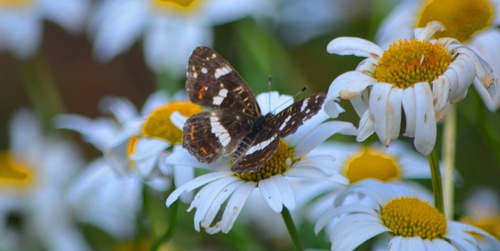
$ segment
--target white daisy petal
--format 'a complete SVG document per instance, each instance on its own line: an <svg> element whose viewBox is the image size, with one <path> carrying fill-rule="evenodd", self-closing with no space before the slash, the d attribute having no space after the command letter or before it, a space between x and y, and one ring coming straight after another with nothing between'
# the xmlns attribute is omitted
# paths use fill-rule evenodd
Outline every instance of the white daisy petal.
<svg viewBox="0 0 500 251"><path fill-rule="evenodd" d="M255 183L251 182L247 182L242 185L236 190L231 198L228 202L225 210L223 214L221 223L220 228L223 233L227 233L231 229L245 202L252 192L255 187ZM206 232L210 233L208 228Z"/></svg>
<svg viewBox="0 0 500 251"><path fill-rule="evenodd" d="M377 135L382 143L388 146L391 140L387 135L388 125L388 120L387 116L389 95L393 86L394 85L383 83L378 83L374 85L371 91L369 103L370 103L369 111L374 121L374 128Z"/></svg>
<svg viewBox="0 0 500 251"><path fill-rule="evenodd" d="M394 251L403 250L402 245L403 245L402 242L403 238L400 236L394 236L390 241L388 245L389 249L387 250L392 251Z"/></svg>
<svg viewBox="0 0 500 251"><path fill-rule="evenodd" d="M359 123L358 129L357 136L356 140L359 142L363 141L375 132L374 123L372 119L370 117L370 112L367 110L362 116Z"/></svg>
<svg viewBox="0 0 500 251"><path fill-rule="evenodd" d="M414 89L413 87L409 87L404 90L403 93L402 103L406 120L406 127L405 131L403 135L410 137L414 137L415 135L416 125L417 124L412 121L416 121L416 113L415 94Z"/></svg>
<svg viewBox="0 0 500 251"><path fill-rule="evenodd" d="M343 132L343 134L356 135L356 128L352 124L348 122L338 121L331 121L322 124L318 126L310 133L300 141L295 148L295 157L300 158L307 154L313 149L336 133Z"/></svg>
<svg viewBox="0 0 500 251"><path fill-rule="evenodd" d="M273 211L277 213L280 213L282 209L283 203L280 192L275 183L271 180L274 176L273 177L259 181L259 192L260 190L262 196L266 202Z"/></svg>
<svg viewBox="0 0 500 251"><path fill-rule="evenodd" d="M403 250L414 251L418 251L425 250L425 246L422 239L419 237L412 237L411 238L407 238L408 248Z"/></svg>
<svg viewBox="0 0 500 251"><path fill-rule="evenodd" d="M428 156L433 149L435 144L436 138L436 124L434 111L434 107L432 101L432 92L428 84L424 82L422 83L418 83L414 85L415 95L415 103L417 108L415 114L416 122L415 139L414 143L417 150L421 153ZM409 120L407 123L411 123Z"/></svg>
<svg viewBox="0 0 500 251"><path fill-rule="evenodd" d="M386 134L387 140L391 141L397 139L400 134L401 116L402 96L403 90L399 88L392 88L389 95L387 106L387 130Z"/></svg>
<svg viewBox="0 0 500 251"><path fill-rule="evenodd" d="M295 195L289 182L283 175L276 175L272 177L272 179L279 191L280 192L283 203L283 204L287 209L292 210L296 207Z"/></svg>
<svg viewBox="0 0 500 251"><path fill-rule="evenodd" d="M368 215L359 215L355 219L345 218L339 221L335 226L332 231L331 236L332 250L353 250L367 240L382 233L390 231L389 229L380 224L380 220Z"/></svg>
<svg viewBox="0 0 500 251"><path fill-rule="evenodd" d="M167 207L171 205L172 203L178 199L178 198L182 193L191 191L199 187L211 182L225 177L229 177L233 175L233 173L229 171L225 171L227 172L215 172L200 176L183 185L179 187L170 194L166 201L166 203Z"/></svg>
<svg viewBox="0 0 500 251"><path fill-rule="evenodd" d="M375 44L367 40L358 38L350 37L342 37L332 40L327 46L327 51L332 54L345 55L353 55L363 57L375 57L375 58L379 57L383 54L383 50Z"/></svg>
<svg viewBox="0 0 500 251"><path fill-rule="evenodd" d="M356 71L351 71L343 74L337 77L331 84L327 93L326 100L330 100L335 99L339 97L343 99L353 99L369 86L374 84L378 81L372 77L366 74Z"/></svg>
<svg viewBox="0 0 500 251"><path fill-rule="evenodd" d="M207 204L211 204L210 205L209 209L204 216L203 220L201 222L201 226L205 228L205 229L210 228L210 226L216 217L219 212L220 208L222 205L227 199L229 197L233 194L233 192L246 182L240 180L239 181L232 183L224 189L218 193L216 197L211 201L207 201Z"/></svg>

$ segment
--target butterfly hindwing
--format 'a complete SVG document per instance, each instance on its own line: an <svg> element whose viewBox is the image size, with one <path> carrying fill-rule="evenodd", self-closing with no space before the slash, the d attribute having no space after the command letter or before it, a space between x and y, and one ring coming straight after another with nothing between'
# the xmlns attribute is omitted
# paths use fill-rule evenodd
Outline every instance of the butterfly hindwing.
<svg viewBox="0 0 500 251"><path fill-rule="evenodd" d="M199 161L205 163L210 163L226 154L232 153L238 146L244 137L250 132L251 118L234 114L229 112L218 110L219 111L206 111L198 113L190 117L184 125L183 132L183 147L189 151Z"/></svg>
<svg viewBox="0 0 500 251"><path fill-rule="evenodd" d="M193 53L189 61L186 89L189 97L192 102L202 105L223 110L230 109L234 111L240 112L249 116L261 116L260 109L252 92L236 70L224 59L218 53L207 47L197 47Z"/></svg>
<svg viewBox="0 0 500 251"><path fill-rule="evenodd" d="M307 120L319 112L325 99L325 94L317 94L308 97L296 102L274 116L274 121L270 122L274 123L278 130L280 137L285 137L296 132L299 127Z"/></svg>
<svg viewBox="0 0 500 251"><path fill-rule="evenodd" d="M277 130L265 129L265 127L273 127L269 124L265 125L263 129L257 132L253 132L244 138L242 142L235 152L234 157L235 160L231 170L240 174L259 171L262 165L266 163L266 161L270 159L275 152L278 146L280 138Z"/></svg>

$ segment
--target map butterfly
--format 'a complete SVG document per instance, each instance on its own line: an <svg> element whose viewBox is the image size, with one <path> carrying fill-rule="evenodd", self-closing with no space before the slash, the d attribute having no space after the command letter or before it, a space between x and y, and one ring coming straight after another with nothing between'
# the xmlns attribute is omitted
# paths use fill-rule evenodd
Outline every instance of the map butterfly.
<svg viewBox="0 0 500 251"><path fill-rule="evenodd" d="M325 94L318 94L303 99L291 105L275 115L271 113L263 115L253 93L235 69L217 53L208 47L197 47L189 60L186 90L191 102L216 109L200 112L190 117L186 122L183 129L183 145L199 162L210 163L225 155L233 153L234 163L231 170L240 174L259 171L261 167L276 151L280 139L297 131L298 127L318 112L321 108L325 98Z"/></svg>

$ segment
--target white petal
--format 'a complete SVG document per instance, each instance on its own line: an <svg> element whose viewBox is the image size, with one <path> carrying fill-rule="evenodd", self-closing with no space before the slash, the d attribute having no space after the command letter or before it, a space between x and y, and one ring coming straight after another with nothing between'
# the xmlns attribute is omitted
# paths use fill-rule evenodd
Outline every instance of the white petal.
<svg viewBox="0 0 500 251"><path fill-rule="evenodd" d="M392 84L380 83L376 83L373 87L370 94L369 107L371 117L374 121L374 128L377 135L382 143L388 146L391 140L387 135L388 123L387 125L388 120L387 116L388 110L388 103L389 95L393 86Z"/></svg>
<svg viewBox="0 0 500 251"><path fill-rule="evenodd" d="M389 95L387 107L387 129L386 136L389 141L394 140L398 138L400 134L401 118L402 96L403 90L399 88L392 88Z"/></svg>
<svg viewBox="0 0 500 251"><path fill-rule="evenodd" d="M375 215L377 215L372 208L367 207L363 205L359 205L353 204L355 205L348 205L335 208L332 209L327 212L318 219L315 225L315 229L314 230L317 235L325 226L326 226L336 217L340 216L347 213L361 213L371 215L374 217L378 217ZM357 216L353 216L351 217L355 217ZM333 207L333 202L332 205ZM346 216L349 217L351 216Z"/></svg>
<svg viewBox="0 0 500 251"><path fill-rule="evenodd" d="M215 198L220 194L224 194L225 199L231 194L226 192L233 190L237 187L239 179L235 177L229 177L224 179L220 179L210 183L205 186L197 193L188 210L190 212L193 208L197 208L196 212L194 216L194 226L196 231L200 232L200 223L205 217L208 211L219 210L219 207L212 208L211 206ZM230 188L234 186L231 190ZM207 223L210 224L210 222Z"/></svg>
<svg viewBox="0 0 500 251"><path fill-rule="evenodd" d="M374 84L378 81L372 77L364 73L356 71L351 71L343 74L337 77L331 84L328 90L326 100L330 100L335 99L339 97L343 99L353 99L369 86Z"/></svg>
<svg viewBox="0 0 500 251"><path fill-rule="evenodd" d="M407 87L403 92L403 96L402 103L404 111L404 115L406 119L406 127L405 131L403 135L406 136L410 137L414 137L416 128L415 129L416 123L415 124L416 118L415 119L416 114L416 109L414 88L412 87Z"/></svg>
<svg viewBox="0 0 500 251"><path fill-rule="evenodd" d="M404 249L406 250L413 251L418 251L425 250L425 246L423 240L419 237L412 237L408 238L403 238L408 244L408 249Z"/></svg>
<svg viewBox="0 0 500 251"><path fill-rule="evenodd" d="M274 212L279 213L280 213L282 209L283 203L279 190L274 182L269 178L259 181L258 185L259 191L260 191L262 196L268 205Z"/></svg>
<svg viewBox="0 0 500 251"><path fill-rule="evenodd" d="M359 123L358 129L357 136L356 140L359 142L363 141L367 138L374 133L375 129L374 128L374 123L370 116L370 114L368 110L362 115L362 116Z"/></svg>
<svg viewBox="0 0 500 251"><path fill-rule="evenodd" d="M327 51L332 54L345 55L353 55L363 57L372 57L376 58L380 57L383 53L383 51L380 47L373 43L367 40L359 38L351 37L341 37L333 40L327 45Z"/></svg>
<svg viewBox="0 0 500 251"><path fill-rule="evenodd" d="M418 83L414 85L415 94L416 114L415 118L416 120L416 125L415 138L414 143L417 150L421 153L427 156L433 150L436 140L436 123L433 104L432 99L432 92L429 87L428 83Z"/></svg>
<svg viewBox="0 0 500 251"><path fill-rule="evenodd" d="M297 144L295 148L295 155L298 159L306 155L312 150L320 144L329 138L333 135L340 132L341 133L349 135L356 135L356 128L352 124L348 122L338 121L331 121L322 124L318 126L310 133L304 137Z"/></svg>
<svg viewBox="0 0 500 251"><path fill-rule="evenodd" d="M284 206L290 210L292 210L296 207L295 195L289 182L284 176L280 175L276 175L270 178L272 179L279 191L280 192L283 203Z"/></svg>
<svg viewBox="0 0 500 251"><path fill-rule="evenodd" d="M441 23L437 22L433 21L435 22L429 22L424 29L420 30L420 33L419 33L414 37L418 40L425 41L429 41L432 37L437 31L443 31L445 28Z"/></svg>
<svg viewBox="0 0 500 251"><path fill-rule="evenodd" d="M238 194L233 194L233 192L246 182L244 182L240 180L239 181L232 183L223 190L213 199L210 205L210 209L205 215L202 221L201 222L201 226L206 229L210 229L212 232L212 227L210 226L218 214L221 206L228 197L232 195L233 196L238 196ZM213 226L215 226L221 223L217 223ZM217 227L213 229L214 231Z"/></svg>
<svg viewBox="0 0 500 251"><path fill-rule="evenodd" d="M237 189L227 204L226 208L223 214L222 219L220 226L222 232L227 233L232 227L236 219L244 205L247 199L250 195L255 187L255 182L246 182Z"/></svg>
<svg viewBox="0 0 500 251"><path fill-rule="evenodd" d="M399 236L394 236L390 241L388 245L389 249L387 250L391 251L395 251L404 250L402 246L403 246L402 239L403 241L403 237Z"/></svg>
<svg viewBox="0 0 500 251"><path fill-rule="evenodd" d="M332 250L353 250L367 240L382 233L390 231L390 230L381 224L380 220L368 215L357 215L348 217L339 221L334 227L331 234Z"/></svg>
<svg viewBox="0 0 500 251"><path fill-rule="evenodd" d="M433 81L432 84L432 88L434 100L434 108L436 115L436 121L440 121L443 117L444 119L448 106L448 97L450 85L448 78L444 76L440 76L438 79Z"/></svg>
<svg viewBox="0 0 500 251"><path fill-rule="evenodd" d="M135 149L135 153L130 156L131 161L132 160L139 160L153 155L157 155L171 145L169 143L161 140L151 138L141 137L137 142Z"/></svg>
<svg viewBox="0 0 500 251"><path fill-rule="evenodd" d="M120 124L124 124L138 117L139 114L134 104L129 100L125 98L118 97L112 96L105 96L99 103L99 107L100 111L107 114L111 113L114 117Z"/></svg>
<svg viewBox="0 0 500 251"><path fill-rule="evenodd" d="M359 117L363 117L362 116L368 108L368 103L365 101L369 100L365 98L367 97L366 95L367 91L365 91L363 92L355 98L350 100L351 104Z"/></svg>
<svg viewBox="0 0 500 251"><path fill-rule="evenodd" d="M234 174L233 173L229 171L222 172L218 171L220 172L215 172L203 175L198 177L183 185L179 187L170 194L166 201L166 203L167 207L171 205L172 203L178 199L178 198L182 193L191 191L210 182L223 178L232 176Z"/></svg>

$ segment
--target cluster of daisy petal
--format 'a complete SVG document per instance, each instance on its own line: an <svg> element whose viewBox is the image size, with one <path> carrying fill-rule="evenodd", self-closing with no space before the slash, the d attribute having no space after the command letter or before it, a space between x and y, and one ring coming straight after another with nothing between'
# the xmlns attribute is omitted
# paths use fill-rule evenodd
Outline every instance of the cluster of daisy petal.
<svg viewBox="0 0 500 251"><path fill-rule="evenodd" d="M439 125L460 102L467 98L472 85L488 111L495 112L500 105L500 2L496 0L430 0L426 1L403 1L382 24L376 36L377 43L354 37L336 37L326 46L327 53L344 56L351 55L364 58L354 69L335 77L329 86L322 109L293 134L281 139L275 153L258 171L240 174L232 171L233 160L230 154L208 164L200 162L183 147L183 126L190 116L210 109L191 102L184 90L172 93L159 90L150 95L140 109L125 97L105 96L98 105L101 113L97 118L67 113L51 118L51 132L32 109L22 109L14 114L9 125L10 149L0 153L0 250L107 250L110 246L93 247L89 232L97 232L120 243L132 242L135 249L177 248L170 238L188 231L175 231L176 223L187 218L197 232L204 231L210 235L229 234L240 226L257 231L264 242L275 240L287 248L302 250L299 232L312 231L324 246L334 250L353 250L365 244L385 250L500 250L500 199L497 191L482 190L465 201L466 217L456 220L435 205L436 195L425 184L436 178L429 166L439 138ZM250 16L259 21L283 22L283 34L290 45L299 46L315 36L328 34L322 25L336 23L331 14L332 3L313 0L315 8L283 1L242 0L237 3L221 0L108 0L98 1L76 0L0 0L0 50L10 52L21 61L34 58L41 43L43 20L52 21L72 33L86 30L92 42L95 59L103 64L124 53L140 40L146 64L152 72L182 79L191 53L198 45L212 46L215 42L213 27ZM255 95L262 114L277 113L294 103L294 97L270 91ZM64 134L75 131L81 139L91 145L90 156L83 156L77 146ZM340 120L345 113L345 104L351 105L357 116L353 123ZM308 30L293 42L287 34L297 27ZM456 171L448 179L458 183L465 179ZM303 19L304 9L317 14ZM405 137L413 140L413 146L404 142ZM469 10L469 15L460 16L464 9ZM144 234L145 225L153 230ZM174 217L160 216L166 212Z"/></svg>

